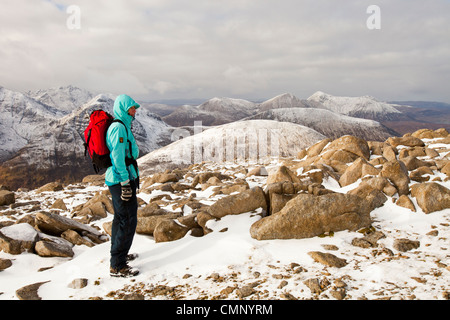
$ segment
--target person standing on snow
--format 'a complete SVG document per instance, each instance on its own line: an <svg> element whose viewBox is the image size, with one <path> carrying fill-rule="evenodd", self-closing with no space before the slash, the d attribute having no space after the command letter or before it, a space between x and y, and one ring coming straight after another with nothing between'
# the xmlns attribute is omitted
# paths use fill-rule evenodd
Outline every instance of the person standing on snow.
<svg viewBox="0 0 450 320"><path fill-rule="evenodd" d="M112 166L107 169L105 176L105 182L111 193L114 210L114 217L112 225L111 244L110 275L116 277L124 277L135 276L140 272L130 267L127 262L135 259L137 255L129 253L133 240L137 224L137 211L138 207L136 191L139 186L139 173L136 160L139 154L139 150L134 137L131 131L131 123L135 118L136 110L141 106L127 95L119 95L116 99L114 105L114 116L115 120L108 129L106 140L109 149Z"/></svg>

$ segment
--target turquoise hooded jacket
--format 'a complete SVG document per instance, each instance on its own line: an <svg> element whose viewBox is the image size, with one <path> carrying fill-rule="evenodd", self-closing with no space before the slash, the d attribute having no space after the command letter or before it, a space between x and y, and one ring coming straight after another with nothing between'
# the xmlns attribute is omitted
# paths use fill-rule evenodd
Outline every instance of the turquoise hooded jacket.
<svg viewBox="0 0 450 320"><path fill-rule="evenodd" d="M134 137L131 131L131 124L134 119L127 111L133 106L137 109L141 106L127 95L122 94L117 97L114 104L114 118L122 121L124 123L117 122L113 122L108 129L107 133L106 142L110 152L110 157L113 165L107 169L105 176L105 181L106 185L111 186L119 183L123 185L128 184L130 180L136 179L139 175L138 169L136 171L133 165L126 165L125 160L126 157L137 159L139 154L139 150ZM130 142L131 144L131 151L130 148Z"/></svg>

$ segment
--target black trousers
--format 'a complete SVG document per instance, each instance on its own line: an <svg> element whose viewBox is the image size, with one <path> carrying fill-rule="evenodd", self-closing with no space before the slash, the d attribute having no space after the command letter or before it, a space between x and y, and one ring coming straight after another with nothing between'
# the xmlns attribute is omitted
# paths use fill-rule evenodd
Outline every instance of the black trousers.
<svg viewBox="0 0 450 320"><path fill-rule="evenodd" d="M110 255L111 253L110 265L111 267L119 270L126 266L126 259L132 244L137 224L137 212L138 206L136 194L136 183L132 180L130 184L132 188L133 192L132 198L128 201L123 201L121 198L121 186L120 184L109 186L110 194L111 192L114 211L114 217L112 225L111 244Z"/></svg>

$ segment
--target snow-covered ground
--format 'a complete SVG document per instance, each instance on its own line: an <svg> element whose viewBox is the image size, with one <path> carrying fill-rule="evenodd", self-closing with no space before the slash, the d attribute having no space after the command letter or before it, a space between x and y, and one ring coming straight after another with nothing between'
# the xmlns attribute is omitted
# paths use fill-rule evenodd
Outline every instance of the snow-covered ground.
<svg viewBox="0 0 450 320"><path fill-rule="evenodd" d="M141 271L136 278L121 279L109 277L109 241L90 248L86 246L74 246L74 258L44 258L32 253L13 255L0 252L0 258L12 260L13 265L0 273L0 300L17 300L16 290L26 285L48 281L40 287L38 294L43 299L121 299L136 293L147 299L241 299L263 300L276 299L337 299L333 292L340 288L345 288L345 299L446 299L450 290L450 209L425 214L415 202L417 213L401 207L388 200L384 205L371 213L375 229L384 233L386 237L379 240L377 247L364 249L351 244L352 240L363 235L357 232L341 231L329 236L295 240L281 240L259 241L251 238L249 231L251 224L261 218L257 211L231 216L226 216L219 221L208 221L208 227L215 231L202 237L194 237L189 234L177 241L156 243L151 236L136 234L131 252L139 254L139 258L129 264ZM68 209L64 214L69 216L72 208L84 202L96 192L105 189L104 187L69 185L62 191L37 194L33 191L16 193L16 202L35 200L49 206L57 199L63 199ZM241 173L235 173L239 165L206 163L203 168L226 173L234 172L236 177L245 179L251 187L264 185L266 177L247 177ZM314 261L308 253L312 251L328 252L346 260L348 264L342 268L328 267ZM393 248L393 240L403 238L420 241L420 248L405 252L399 252ZM206 204L210 204L224 195L212 196L212 187L203 191L195 190L196 197ZM324 182L324 186L334 191L346 192L361 181L341 189L332 178ZM323 289L321 293L312 293L304 282L309 279L318 279ZM73 289L68 286L73 280L80 278L88 279L88 285L81 289ZM164 191L154 191L150 194L141 192L138 196L146 202ZM101 228L104 223L112 220L112 214L93 223ZM273 162L267 166L268 171L280 163ZM19 219L27 213L18 212L15 217ZM450 181L440 183L450 189ZM0 222L9 217L0 215Z"/></svg>

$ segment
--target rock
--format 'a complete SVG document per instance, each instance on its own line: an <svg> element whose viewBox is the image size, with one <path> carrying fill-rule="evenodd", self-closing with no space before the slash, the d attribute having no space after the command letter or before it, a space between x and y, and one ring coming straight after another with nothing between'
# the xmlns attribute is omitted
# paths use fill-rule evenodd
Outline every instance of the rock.
<svg viewBox="0 0 450 320"><path fill-rule="evenodd" d="M339 288L341 289L331 290L330 291L330 295L336 299L337 300L343 300L345 298L346 294L346 290L343 288Z"/></svg>
<svg viewBox="0 0 450 320"><path fill-rule="evenodd" d="M409 209L414 212L416 212L416 209L411 199L406 195L401 195L397 201L396 200L396 205Z"/></svg>
<svg viewBox="0 0 450 320"><path fill-rule="evenodd" d="M74 230L67 230L61 234L61 237L74 245L85 245L89 247L92 247L96 245L90 241L84 238Z"/></svg>
<svg viewBox="0 0 450 320"><path fill-rule="evenodd" d="M112 202L110 198L104 194L97 194L88 201L82 205L78 206L73 210L75 215L80 216L84 216L89 215L100 218L104 218L107 216L107 212L114 214L114 210Z"/></svg>
<svg viewBox="0 0 450 320"><path fill-rule="evenodd" d="M0 230L0 250L4 251L4 252L16 255L26 251L33 251L36 243L39 239L39 235L37 231L30 225L26 223L20 223L5 227Z"/></svg>
<svg viewBox="0 0 450 320"><path fill-rule="evenodd" d="M414 147L410 148L404 148L400 150L399 155L399 159L402 160L406 158L412 157L413 158L422 157L426 156L425 147Z"/></svg>
<svg viewBox="0 0 450 320"><path fill-rule="evenodd" d="M243 298L247 297L251 295L255 292L255 290L252 286L248 285L247 285L240 288L236 289L236 293L238 297L242 299Z"/></svg>
<svg viewBox="0 0 450 320"><path fill-rule="evenodd" d="M157 243L161 242L174 241L183 238L189 230L189 228L185 227L171 219L162 219L156 226L153 233L154 238Z"/></svg>
<svg viewBox="0 0 450 320"><path fill-rule="evenodd" d="M441 128L436 130L426 129L420 129L411 134L411 135L420 139L432 139L437 138L444 137L448 136L448 133L446 129L445 128Z"/></svg>
<svg viewBox="0 0 450 320"><path fill-rule="evenodd" d="M427 183L414 184L411 188L411 195L416 198L418 204L421 209L427 214L432 212L439 211L445 209L450 208L450 190L443 186L435 182Z"/></svg>
<svg viewBox="0 0 450 320"><path fill-rule="evenodd" d="M248 177L255 176L268 176L268 173L266 168L262 166L261 166L254 168L249 171L246 176Z"/></svg>
<svg viewBox="0 0 450 320"><path fill-rule="evenodd" d="M59 209L65 211L67 211L67 208L63 200L64 199L57 199L50 208L51 209Z"/></svg>
<svg viewBox="0 0 450 320"><path fill-rule="evenodd" d="M266 183L268 185L272 183L279 182L288 181L294 183L300 183L300 179L289 169L285 166L281 166L273 173L269 174Z"/></svg>
<svg viewBox="0 0 450 320"><path fill-rule="evenodd" d="M398 191L399 195L405 195L409 194L409 185L410 181L407 168L405 166L402 162L395 160L394 161L390 161L383 164L383 167L380 173L380 176L389 179L396 187Z"/></svg>
<svg viewBox="0 0 450 320"><path fill-rule="evenodd" d="M293 194L284 194L272 193L270 199L270 214L272 215L278 212L291 200L297 195Z"/></svg>
<svg viewBox="0 0 450 320"><path fill-rule="evenodd" d="M36 227L43 232L52 235L56 236L60 236L64 231L71 229L81 233L85 231L86 232L99 237L101 236L101 233L94 228L66 217L61 216L57 214L42 211L37 213L35 217Z"/></svg>
<svg viewBox="0 0 450 320"><path fill-rule="evenodd" d="M123 298L123 300L137 301L141 300L145 300L145 296L141 294L133 292L134 293L126 294Z"/></svg>
<svg viewBox="0 0 450 320"><path fill-rule="evenodd" d="M6 205L10 205L14 203L15 203L15 195L13 192L6 190L0 190L0 206Z"/></svg>
<svg viewBox="0 0 450 320"><path fill-rule="evenodd" d="M312 251L314 252L308 252L308 256L309 254L313 259L313 260L322 264L325 265L332 267L341 268L347 265L347 263L345 259L338 258L338 257L332 254L328 253L324 253L316 251Z"/></svg>
<svg viewBox="0 0 450 320"><path fill-rule="evenodd" d="M392 146L388 145L383 148L383 152L382 155L385 159L389 161L393 161L397 160L397 156L398 152L396 148Z"/></svg>
<svg viewBox="0 0 450 320"><path fill-rule="evenodd" d="M76 289L81 289L87 286L88 282L88 279L84 278L76 278L78 279L74 279L68 286L69 288Z"/></svg>
<svg viewBox="0 0 450 320"><path fill-rule="evenodd" d="M0 258L0 271L4 270L12 266L12 261L9 259L4 259Z"/></svg>
<svg viewBox="0 0 450 320"><path fill-rule="evenodd" d="M336 193L330 193L319 196L315 196L310 194L300 194L286 204L284 208L276 214L265 217L256 222L251 226L250 231L252 237L259 240L280 239L295 239L308 238L321 235L326 232L346 230L357 230L361 228L370 226L371 222L370 215L370 208L365 200L355 195Z"/></svg>
<svg viewBox="0 0 450 320"><path fill-rule="evenodd" d="M110 222L105 222L102 226L104 231L110 236L111 236L112 232L112 221L108 221Z"/></svg>
<svg viewBox="0 0 450 320"><path fill-rule="evenodd" d="M82 179L82 183L86 183L91 184L97 186L103 186L105 183L105 179L104 175L88 175Z"/></svg>
<svg viewBox="0 0 450 320"><path fill-rule="evenodd" d="M138 217L144 217L162 215L169 214L169 212L167 210L163 209L161 209L159 205L157 203L153 202L154 203L151 203L142 208L139 208L138 211Z"/></svg>
<svg viewBox="0 0 450 320"><path fill-rule="evenodd" d="M181 215L178 213L169 213L171 214L161 215L150 216L142 217L138 217L138 221L137 225L136 232L140 234L153 235L156 227L162 220L166 220L175 219L179 217Z"/></svg>
<svg viewBox="0 0 450 320"><path fill-rule="evenodd" d="M208 234L209 233L213 231L206 226L206 225L209 220L215 220L216 218L207 212L200 211L197 215L197 222L203 230L204 234Z"/></svg>
<svg viewBox="0 0 450 320"><path fill-rule="evenodd" d="M307 153L308 157L314 157L320 154L325 147L332 141L331 139L327 138L316 143L307 149Z"/></svg>
<svg viewBox="0 0 450 320"><path fill-rule="evenodd" d="M427 156L432 159L438 157L439 155L439 153L434 149L429 148L425 148L425 150L426 156Z"/></svg>
<svg viewBox="0 0 450 320"><path fill-rule="evenodd" d="M387 144L388 142L391 146L396 147L400 145L411 147L415 147L417 146L421 147L425 146L424 142L420 139L416 137L412 136L405 136L403 137L391 137L387 139Z"/></svg>
<svg viewBox="0 0 450 320"><path fill-rule="evenodd" d="M394 249L399 250L397 251L405 252L413 249L417 249L420 245L420 243L419 241L415 241L403 238L401 239L395 239L393 245Z"/></svg>
<svg viewBox="0 0 450 320"><path fill-rule="evenodd" d="M383 206L387 199L383 192L379 190L370 184L369 183L365 183L363 182L356 188L348 192L348 194L351 194L359 196L361 198L365 199L369 205L370 209L371 210Z"/></svg>
<svg viewBox="0 0 450 320"><path fill-rule="evenodd" d="M363 158L358 158L358 160L357 160L350 165L341 176L339 180L339 185L342 187L349 185L355 182L360 178L361 178L361 172L363 163L362 162Z"/></svg>
<svg viewBox="0 0 450 320"><path fill-rule="evenodd" d="M347 135L339 138L330 143L326 149L333 149L346 151L355 154L356 156L364 158L366 160L368 160L370 156L370 149L367 142L363 139L353 136Z"/></svg>
<svg viewBox="0 0 450 320"><path fill-rule="evenodd" d="M259 208L263 208L263 210L267 211L267 204L264 191L259 187L255 187L235 195L230 195L226 197L220 199L213 204L208 209L209 214L216 218L221 218L227 215L231 214L233 215L251 211Z"/></svg>
<svg viewBox="0 0 450 320"><path fill-rule="evenodd" d="M361 182L360 187L362 187L366 185L368 185L371 187L383 192L388 196L394 196L397 191L396 187L393 186L389 181L389 180L383 177L378 176L376 177L371 177L367 179L363 179L362 184Z"/></svg>
<svg viewBox="0 0 450 320"><path fill-rule="evenodd" d="M440 171L445 174L449 177L450 177L450 162L447 162L441 169Z"/></svg>
<svg viewBox="0 0 450 320"><path fill-rule="evenodd" d="M351 163L355 161L356 159L360 158L359 156L351 152L345 150L337 149L339 150L333 149L331 149L327 151L322 155L322 159L325 159L331 161L336 161L342 163Z"/></svg>
<svg viewBox="0 0 450 320"><path fill-rule="evenodd" d="M151 180L150 185L156 183L161 183L163 184L169 182L178 182L179 178L180 177L176 174L172 173L155 173L151 178Z"/></svg>
<svg viewBox="0 0 450 320"><path fill-rule="evenodd" d="M343 187L349 185L355 182L360 178L367 175L371 175L375 176L379 174L379 170L369 163L363 158L359 158L351 164L340 178L338 183Z"/></svg>
<svg viewBox="0 0 450 320"><path fill-rule="evenodd" d="M16 296L21 300L42 300L42 298L38 295L38 291L41 286L50 281L46 281L44 282L40 282L25 286L17 290L16 291Z"/></svg>
<svg viewBox="0 0 450 320"><path fill-rule="evenodd" d="M52 238L52 240L46 240L48 239L42 240L37 242L35 246L35 250L38 255L42 257L73 257L74 253L72 250L72 244L68 241L61 238Z"/></svg>
<svg viewBox="0 0 450 320"><path fill-rule="evenodd" d="M352 245L359 247L366 248L370 248L377 247L377 242L378 240L386 237L385 234L379 231L375 231L367 234L362 238L354 238L352 241Z"/></svg>
<svg viewBox="0 0 450 320"><path fill-rule="evenodd" d="M407 156L409 157L402 158L400 161L404 163L407 169L407 170L411 171L416 169L420 167L427 166L429 167L430 165L429 163L418 159L414 156Z"/></svg>
<svg viewBox="0 0 450 320"><path fill-rule="evenodd" d="M43 186L42 186L36 190L36 193L49 192L51 192L60 191L64 189L61 183L57 182L50 182L52 183L48 183Z"/></svg>
<svg viewBox="0 0 450 320"><path fill-rule="evenodd" d="M182 225L188 228L188 229L199 228L200 226L197 221L197 213L193 213L188 215L182 216L177 218L177 221Z"/></svg>
<svg viewBox="0 0 450 320"><path fill-rule="evenodd" d="M428 167L427 166L423 166L421 167L420 167L411 172L409 176L411 180L422 183L422 182L426 182L429 181L430 178L431 177L426 175L432 175L434 174L432 170Z"/></svg>
<svg viewBox="0 0 450 320"><path fill-rule="evenodd" d="M241 182L240 184L236 184L223 186L218 189L219 193L229 195L233 193L238 192L239 193L244 191L250 189L248 183L242 184Z"/></svg>
<svg viewBox="0 0 450 320"><path fill-rule="evenodd" d="M313 279L308 279L302 282L311 290L312 295L313 294L319 294L323 291L322 290L320 283L320 280L317 278L311 278Z"/></svg>
<svg viewBox="0 0 450 320"><path fill-rule="evenodd" d="M201 173L195 176L192 183L191 184L191 188L195 188L199 183L201 184L205 184L210 178L214 176L218 178L220 180L227 180L231 179L231 177L227 175L223 175L222 173L218 172L203 172L205 173Z"/></svg>

